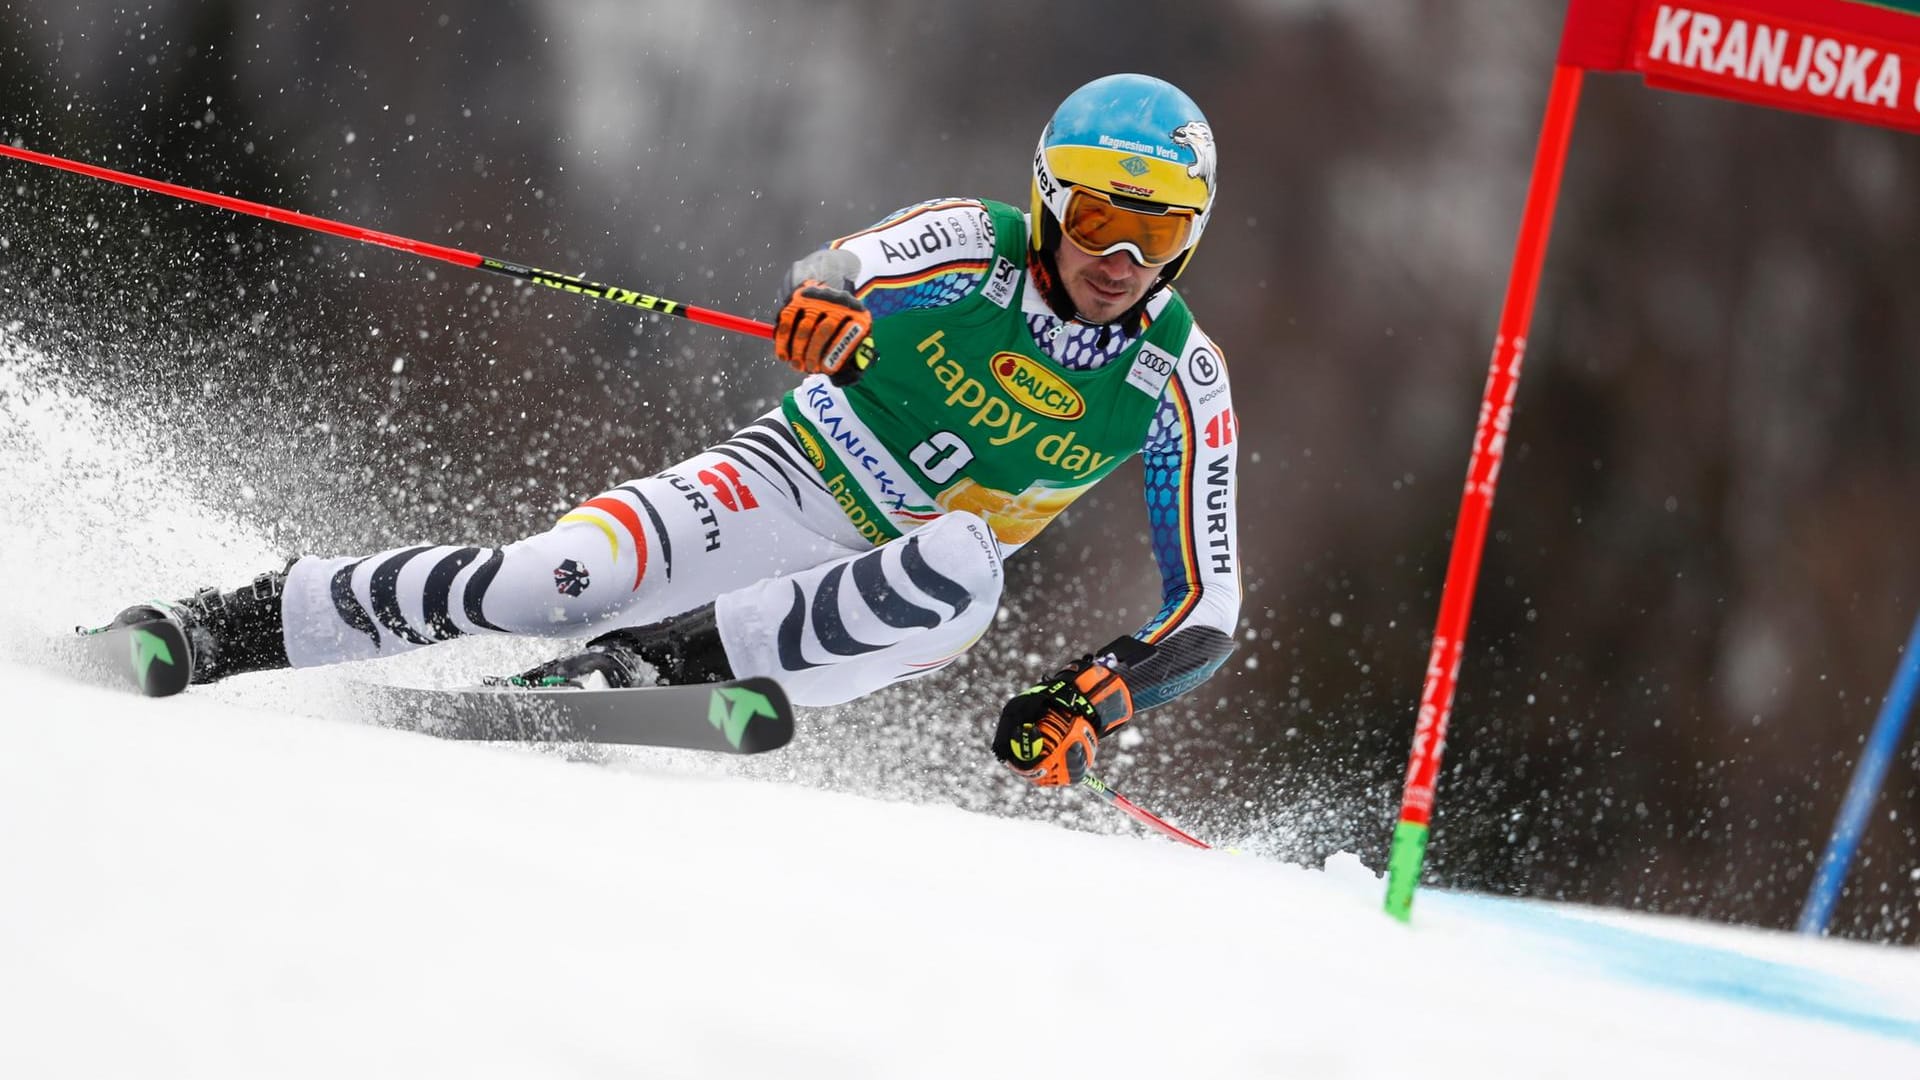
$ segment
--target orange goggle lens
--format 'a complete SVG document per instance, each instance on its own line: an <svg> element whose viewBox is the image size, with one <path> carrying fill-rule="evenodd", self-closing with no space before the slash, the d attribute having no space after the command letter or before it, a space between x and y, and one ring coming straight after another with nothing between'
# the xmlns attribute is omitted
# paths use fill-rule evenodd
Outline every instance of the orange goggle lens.
<svg viewBox="0 0 1920 1080"><path fill-rule="evenodd" d="M1197 214L1193 209L1170 207L1157 214L1115 205L1105 194L1076 186L1072 188L1061 223L1064 234L1078 247L1089 255L1105 255L1124 246L1131 246L1144 266L1155 267L1170 263L1189 246Z"/></svg>

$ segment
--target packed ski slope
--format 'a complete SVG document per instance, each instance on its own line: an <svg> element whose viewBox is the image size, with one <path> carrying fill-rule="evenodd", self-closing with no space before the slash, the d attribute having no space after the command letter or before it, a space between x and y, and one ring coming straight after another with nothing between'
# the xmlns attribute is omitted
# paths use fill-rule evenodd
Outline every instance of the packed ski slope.
<svg viewBox="0 0 1920 1080"><path fill-rule="evenodd" d="M196 510L193 494L161 483L136 432L48 382L35 356L0 346L0 656L0 933L0 1077L1048 1076L1581 1077L1920 1075L1920 956L1913 952L1429 891L1406 928L1380 914L1381 883L1352 856L1316 869L975 813L833 794L659 751L603 756L445 743L358 723L344 703L339 672L284 672L153 702L73 683L56 672L48 640L154 582L243 579L273 558L266 542ZM505 658L467 651L461 662L485 666Z"/></svg>
<svg viewBox="0 0 1920 1080"><path fill-rule="evenodd" d="M1920 957L1901 952L1441 895L1425 896L1411 931L1379 914L1379 883L1355 862L1312 871L1142 839L1093 836L938 807L891 805L742 779L677 774L671 766L614 770L524 751L437 743L423 737L196 698L136 701L9 664L9 708L0 728L0 858L10 884L0 892L0 1076L1049 1076L1088 1070L1115 1076L1724 1076L1913 1075L1920 1064Z"/></svg>

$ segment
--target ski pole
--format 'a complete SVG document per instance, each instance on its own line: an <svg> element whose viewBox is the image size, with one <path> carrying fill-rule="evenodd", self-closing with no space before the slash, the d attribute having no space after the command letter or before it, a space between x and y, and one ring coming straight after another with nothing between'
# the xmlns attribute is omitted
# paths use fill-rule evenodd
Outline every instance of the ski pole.
<svg viewBox="0 0 1920 1080"><path fill-rule="evenodd" d="M1176 840L1201 849L1211 849L1210 845L1183 831L1134 803L1089 772L1083 776L1079 786L1105 802L1150 828Z"/></svg>
<svg viewBox="0 0 1920 1080"><path fill-rule="evenodd" d="M764 338L772 337L773 328L767 323L593 281L382 232L315 216L109 169L0 143L0 155L265 219L395 249L552 288Z"/></svg>

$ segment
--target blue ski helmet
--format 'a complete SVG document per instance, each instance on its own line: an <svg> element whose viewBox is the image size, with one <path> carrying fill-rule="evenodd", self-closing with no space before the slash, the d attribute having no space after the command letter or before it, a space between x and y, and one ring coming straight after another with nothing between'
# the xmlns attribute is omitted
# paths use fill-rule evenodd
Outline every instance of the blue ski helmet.
<svg viewBox="0 0 1920 1080"><path fill-rule="evenodd" d="M1084 85L1065 99L1043 131L1032 167L1033 246L1044 248L1043 238L1058 234L1095 256L1123 249L1143 265L1164 267L1163 279L1171 281L1185 268L1208 220L1215 199L1217 158L1210 125L1190 97L1166 81L1140 74L1113 74Z"/></svg>

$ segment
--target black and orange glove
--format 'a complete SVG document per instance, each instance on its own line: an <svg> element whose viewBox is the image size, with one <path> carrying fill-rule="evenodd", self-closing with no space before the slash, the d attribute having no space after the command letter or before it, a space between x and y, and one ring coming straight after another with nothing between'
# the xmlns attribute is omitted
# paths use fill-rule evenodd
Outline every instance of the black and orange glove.
<svg viewBox="0 0 1920 1080"><path fill-rule="evenodd" d="M783 301L775 319L774 348L777 357L804 374L825 374L838 387L852 384L873 360L872 313L853 293L853 276L859 268L858 256L839 249L826 249L803 258L790 269L783 287Z"/></svg>
<svg viewBox="0 0 1920 1080"><path fill-rule="evenodd" d="M1079 784L1096 757L1099 740L1132 718L1133 698L1122 674L1128 666L1151 654L1151 647L1127 637L1109 645L1101 657L1084 656L1010 700L1003 709L993 741L994 754L1019 775L1041 786Z"/></svg>

